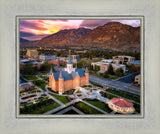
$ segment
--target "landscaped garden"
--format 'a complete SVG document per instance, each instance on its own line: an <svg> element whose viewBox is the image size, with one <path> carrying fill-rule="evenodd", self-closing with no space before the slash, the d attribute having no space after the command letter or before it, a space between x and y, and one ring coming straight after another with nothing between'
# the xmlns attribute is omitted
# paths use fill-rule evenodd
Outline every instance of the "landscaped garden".
<svg viewBox="0 0 160 134"><path fill-rule="evenodd" d="M85 101L103 110L103 111L107 111L105 112L109 113L113 111L108 107L108 105L104 103L97 100L89 100Z"/></svg>
<svg viewBox="0 0 160 134"><path fill-rule="evenodd" d="M71 89L69 90L64 92L63 94L66 95L70 95L74 93L75 89Z"/></svg>
<svg viewBox="0 0 160 134"><path fill-rule="evenodd" d="M66 96L62 96L58 95L50 94L51 95L60 101L65 104L69 102L70 102Z"/></svg>
<svg viewBox="0 0 160 134"><path fill-rule="evenodd" d="M135 103L133 103L133 107L134 107L137 113L140 113L140 105Z"/></svg>
<svg viewBox="0 0 160 134"><path fill-rule="evenodd" d="M37 75L24 75L23 77L28 80L34 80L39 79L35 76Z"/></svg>
<svg viewBox="0 0 160 134"><path fill-rule="evenodd" d="M99 111L93 108L82 102L78 102L80 103L76 103L75 106L77 108L81 111L85 113L86 114L104 114Z"/></svg>
<svg viewBox="0 0 160 134"><path fill-rule="evenodd" d="M138 102L140 102L140 97L137 95L132 94L125 91L121 91L120 89L119 91L113 90L106 90L106 92L113 93L114 94L125 98L131 100Z"/></svg>
<svg viewBox="0 0 160 134"><path fill-rule="evenodd" d="M47 83L42 80L34 80L33 83L43 90L45 90L45 86L49 83Z"/></svg>
<svg viewBox="0 0 160 134"><path fill-rule="evenodd" d="M118 98L116 96L106 93L108 92L101 91L100 94L104 97L109 99L116 98Z"/></svg>
<svg viewBox="0 0 160 134"><path fill-rule="evenodd" d="M26 105L24 105L24 107L20 109L20 113L23 114L42 114L59 106L59 104L55 102L51 99L44 99L46 100L42 100L35 104L32 104L28 106Z"/></svg>

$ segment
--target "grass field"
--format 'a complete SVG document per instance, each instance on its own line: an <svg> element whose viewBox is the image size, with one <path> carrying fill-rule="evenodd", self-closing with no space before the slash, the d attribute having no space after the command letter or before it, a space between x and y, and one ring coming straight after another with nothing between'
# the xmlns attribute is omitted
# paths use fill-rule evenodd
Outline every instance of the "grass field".
<svg viewBox="0 0 160 134"><path fill-rule="evenodd" d="M105 91L111 93L113 93L114 94L128 99L131 100L138 102L140 102L140 98L133 97L122 92L116 91L112 90L114 91L110 90Z"/></svg>
<svg viewBox="0 0 160 134"><path fill-rule="evenodd" d="M49 83L43 83L38 86L39 87L43 90L45 90L45 86Z"/></svg>
<svg viewBox="0 0 160 134"><path fill-rule="evenodd" d="M34 80L39 79L34 75L24 75L24 78L28 80Z"/></svg>
<svg viewBox="0 0 160 134"><path fill-rule="evenodd" d="M86 114L104 114L99 111L93 108L82 102L78 102L80 103L75 104L76 107Z"/></svg>
<svg viewBox="0 0 160 134"><path fill-rule="evenodd" d="M66 96L62 96L50 94L51 95L60 101L65 104L69 102L70 102L67 98Z"/></svg>
<svg viewBox="0 0 160 134"><path fill-rule="evenodd" d="M42 114L53 109L58 107L60 105L58 103L54 102L54 103L44 106L40 108L38 108L35 110L27 114Z"/></svg>
<svg viewBox="0 0 160 134"><path fill-rule="evenodd" d="M103 111L107 111L105 112L109 113L113 111L108 107L108 105L104 103L97 100L92 100L94 101L90 100L92 101L85 101L103 110Z"/></svg>

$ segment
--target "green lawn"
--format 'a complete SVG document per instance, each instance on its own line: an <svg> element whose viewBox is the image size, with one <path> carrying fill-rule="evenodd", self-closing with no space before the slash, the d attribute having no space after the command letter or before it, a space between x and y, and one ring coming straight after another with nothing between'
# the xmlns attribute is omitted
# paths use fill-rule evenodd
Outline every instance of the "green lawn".
<svg viewBox="0 0 160 134"><path fill-rule="evenodd" d="M112 93L116 95L119 95L120 96L128 99L131 100L138 102L140 102L140 98L133 97L129 95L125 94L125 92L123 92L112 90L107 90L106 92Z"/></svg>
<svg viewBox="0 0 160 134"><path fill-rule="evenodd" d="M133 107L135 108L136 112L140 113L140 105L135 103L133 103Z"/></svg>
<svg viewBox="0 0 160 134"><path fill-rule="evenodd" d="M42 114L53 109L58 107L60 105L58 103L54 102L54 103L44 106L40 108L37 108L37 109L33 111L28 113L29 114Z"/></svg>
<svg viewBox="0 0 160 134"><path fill-rule="evenodd" d="M79 90L75 93L81 93L81 91Z"/></svg>
<svg viewBox="0 0 160 134"><path fill-rule="evenodd" d="M75 89L71 89L69 90L64 92L63 94L68 95L70 95L74 93Z"/></svg>
<svg viewBox="0 0 160 134"><path fill-rule="evenodd" d="M27 105L27 103L23 105L24 107L20 109L20 113L23 114L42 114L53 109L59 107L57 106L61 106L60 105L51 99L48 98L50 97L43 97L45 98L41 98L35 101L37 102L35 104L31 103L28 103L31 105Z"/></svg>
<svg viewBox="0 0 160 134"><path fill-rule="evenodd" d="M47 83L42 80L34 80L33 83L43 90L45 90L45 86L49 83Z"/></svg>
<svg viewBox="0 0 160 134"><path fill-rule="evenodd" d="M38 86L39 87L43 90L45 90L45 86L49 83L43 83Z"/></svg>
<svg viewBox="0 0 160 134"><path fill-rule="evenodd" d="M90 100L92 101L85 101L103 110L103 111L107 111L105 112L109 113L113 111L108 107L108 105L104 103L97 100L92 100L94 101Z"/></svg>
<svg viewBox="0 0 160 134"><path fill-rule="evenodd" d="M111 77L109 78L114 80L120 78L117 76L112 76L114 77Z"/></svg>
<svg viewBox="0 0 160 134"><path fill-rule="evenodd" d="M105 97L109 98L107 99L118 98L116 96L106 93L106 96Z"/></svg>
<svg viewBox="0 0 160 134"><path fill-rule="evenodd" d="M71 102L66 98L68 97L64 96L49 94L51 95L60 101L65 104L69 102Z"/></svg>
<svg viewBox="0 0 160 134"><path fill-rule="evenodd" d="M29 102L27 103L21 103L20 106L28 105L32 105L33 103L34 102Z"/></svg>
<svg viewBox="0 0 160 134"><path fill-rule="evenodd" d="M39 79L35 76L37 75L24 75L24 78L28 80L32 80Z"/></svg>
<svg viewBox="0 0 160 134"><path fill-rule="evenodd" d="M78 102L80 103L76 103L75 106L83 112L87 114L104 114L99 111L93 108L82 102Z"/></svg>

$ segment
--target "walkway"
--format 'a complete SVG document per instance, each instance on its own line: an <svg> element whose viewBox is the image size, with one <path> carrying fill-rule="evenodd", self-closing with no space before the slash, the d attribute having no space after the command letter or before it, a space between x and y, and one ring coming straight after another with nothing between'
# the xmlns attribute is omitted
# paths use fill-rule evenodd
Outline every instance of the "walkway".
<svg viewBox="0 0 160 134"><path fill-rule="evenodd" d="M108 113L97 107L87 102L82 100L82 102L97 110L105 114L109 114Z"/></svg>

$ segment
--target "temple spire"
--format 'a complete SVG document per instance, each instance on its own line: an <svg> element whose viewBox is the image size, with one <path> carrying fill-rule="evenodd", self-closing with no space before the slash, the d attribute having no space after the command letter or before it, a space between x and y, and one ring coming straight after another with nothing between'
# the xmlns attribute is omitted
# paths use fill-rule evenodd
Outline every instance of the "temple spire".
<svg viewBox="0 0 160 134"><path fill-rule="evenodd" d="M88 68L86 66L85 73L89 73Z"/></svg>
<svg viewBox="0 0 160 134"><path fill-rule="evenodd" d="M69 59L67 64L73 64L71 60L71 54L70 56L71 50L69 50Z"/></svg>
<svg viewBox="0 0 160 134"><path fill-rule="evenodd" d="M49 73L49 75L53 75L53 73L52 66Z"/></svg>
<svg viewBox="0 0 160 134"><path fill-rule="evenodd" d="M62 73L62 69L60 72L59 79L63 79Z"/></svg>

